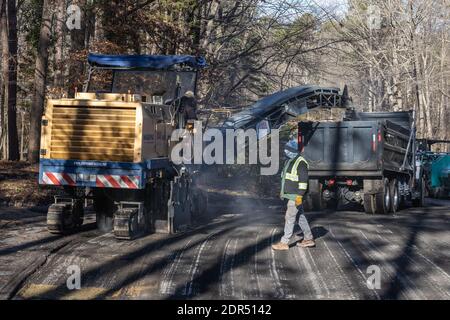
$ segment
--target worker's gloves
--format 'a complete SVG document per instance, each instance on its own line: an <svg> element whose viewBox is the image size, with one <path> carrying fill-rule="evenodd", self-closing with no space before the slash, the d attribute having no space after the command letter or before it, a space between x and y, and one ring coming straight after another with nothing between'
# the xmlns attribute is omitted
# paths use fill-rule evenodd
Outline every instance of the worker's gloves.
<svg viewBox="0 0 450 320"><path fill-rule="evenodd" d="M299 195L300 196L296 196L295 200L295 204L297 207L301 205L302 205L303 199L303 197Z"/></svg>

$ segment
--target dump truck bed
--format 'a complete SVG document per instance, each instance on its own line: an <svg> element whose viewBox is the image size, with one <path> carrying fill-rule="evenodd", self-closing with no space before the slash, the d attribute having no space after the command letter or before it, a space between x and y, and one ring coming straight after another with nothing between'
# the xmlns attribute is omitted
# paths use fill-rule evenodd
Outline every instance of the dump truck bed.
<svg viewBox="0 0 450 320"><path fill-rule="evenodd" d="M303 137L304 145L304 155L309 163L309 171L311 176L381 176L384 170L403 172L402 167L410 135L410 131L404 123L395 122L381 117L371 117L370 120L364 120L318 123L320 122L299 122L299 133ZM406 172L412 171L411 162L412 153L410 152L409 161L405 165Z"/></svg>

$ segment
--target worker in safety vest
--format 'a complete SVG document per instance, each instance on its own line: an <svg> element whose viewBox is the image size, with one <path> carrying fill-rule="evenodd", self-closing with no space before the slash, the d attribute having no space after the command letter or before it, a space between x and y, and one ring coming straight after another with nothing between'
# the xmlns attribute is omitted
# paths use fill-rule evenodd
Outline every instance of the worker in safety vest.
<svg viewBox="0 0 450 320"><path fill-rule="evenodd" d="M297 243L297 246L306 248L307 247L315 247L315 242L309 224L304 214L303 203L303 198L308 188L308 163L300 154L287 151L286 154L290 159L285 165L282 173L281 198L288 200L285 218L284 236L281 239L281 241L272 245L273 250L289 250L289 241L293 234L294 227L297 220L300 228L303 232L303 239Z"/></svg>

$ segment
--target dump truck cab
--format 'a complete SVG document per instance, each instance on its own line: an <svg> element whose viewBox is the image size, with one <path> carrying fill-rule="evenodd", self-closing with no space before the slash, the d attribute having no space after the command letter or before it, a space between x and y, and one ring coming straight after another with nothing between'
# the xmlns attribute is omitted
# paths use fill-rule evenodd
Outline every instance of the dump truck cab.
<svg viewBox="0 0 450 320"><path fill-rule="evenodd" d="M43 185L63 186L68 196L55 197L55 204L49 208L48 225L51 232L62 233L82 223L82 207L79 203L85 198L82 194L93 199L99 229L113 230L118 238L132 238L137 229L149 229L175 232L178 227L189 224L191 220L189 213L189 187L190 179L184 168L174 166L170 160L170 138L174 129L184 127L182 96L189 91L196 92L198 70L206 65L203 58L190 56L126 56L89 54L89 72L84 91L90 91L93 77L98 70L112 70L112 79L109 91L77 92L74 98L48 99L42 122L39 183ZM159 211L155 203L167 203L173 198L172 206Z"/></svg>

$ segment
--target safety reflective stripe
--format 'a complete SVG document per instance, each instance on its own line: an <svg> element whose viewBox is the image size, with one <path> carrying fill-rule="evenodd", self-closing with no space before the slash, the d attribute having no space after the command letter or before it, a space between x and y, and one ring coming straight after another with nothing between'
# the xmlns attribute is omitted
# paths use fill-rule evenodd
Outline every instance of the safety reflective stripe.
<svg viewBox="0 0 450 320"><path fill-rule="evenodd" d="M285 178L288 180L296 182L298 181L298 176L290 173L286 173Z"/></svg>
<svg viewBox="0 0 450 320"><path fill-rule="evenodd" d="M308 184L306 183L299 183L298 185L299 189L306 190L308 186Z"/></svg>
<svg viewBox="0 0 450 320"><path fill-rule="evenodd" d="M297 175L297 170L298 166L302 160L303 161L304 161L307 166L308 167L309 167L307 161L302 157L298 157L298 158L294 164L291 170L290 174L295 175L293 174Z"/></svg>

